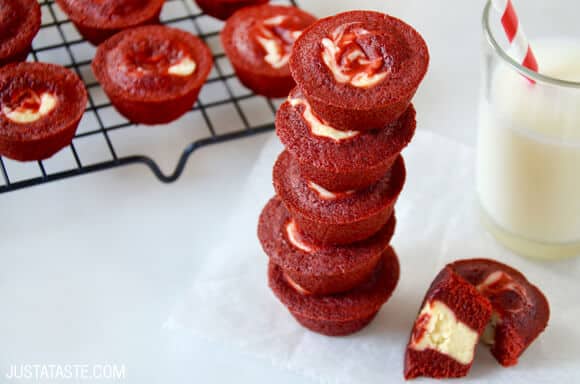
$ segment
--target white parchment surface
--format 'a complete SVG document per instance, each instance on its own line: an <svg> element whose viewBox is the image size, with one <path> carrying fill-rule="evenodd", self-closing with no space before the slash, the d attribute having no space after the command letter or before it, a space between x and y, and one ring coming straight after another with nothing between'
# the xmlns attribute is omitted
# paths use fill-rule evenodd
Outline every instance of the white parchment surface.
<svg viewBox="0 0 580 384"><path fill-rule="evenodd" d="M553 382L580 383L580 259L557 262L541 263L520 258L503 249L484 231L479 222L474 187L474 151L470 148L424 131L419 131L410 146L404 153L408 172L407 183L396 208L398 226L393 242L401 263L401 280L393 296L370 326L355 335L341 338L331 338L318 335L301 328L267 287L267 258L262 251L256 235L257 219L262 208L273 193L271 172L276 156L283 149L274 135L268 140L245 185L241 189L239 203L231 213L231 220L224 228L221 242L200 269L191 286L167 322L167 328L185 328L197 336L237 348L246 353L266 359L277 366L299 372L322 382L341 383L385 383L402 382L404 348L425 291L436 274L448 262L462 258L484 257L500 260L517 268L542 289L550 301L552 316L548 329L528 350L515 368L501 368L484 347L479 347L473 369L467 379L471 382L518 383Z"/></svg>

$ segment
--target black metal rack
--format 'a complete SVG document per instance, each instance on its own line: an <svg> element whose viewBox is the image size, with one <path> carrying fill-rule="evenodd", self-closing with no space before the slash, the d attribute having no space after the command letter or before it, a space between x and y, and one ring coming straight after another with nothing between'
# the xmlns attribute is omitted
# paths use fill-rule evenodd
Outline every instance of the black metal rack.
<svg viewBox="0 0 580 384"><path fill-rule="evenodd" d="M39 35L43 34L50 43L37 46L33 43L31 59L37 61L45 61L42 56L47 52L54 52L67 57L61 57L64 65L72 69L84 80L89 96L89 101L85 114L92 116L91 121L87 122L88 128L79 131L69 147L73 158L69 169L52 171L45 166L45 161L37 161L36 175L19 175L16 181L7 165L10 160L0 157L0 182L0 194L67 178L133 164L142 164L148 167L159 180L165 183L174 182L180 177L192 153L202 147L250 136L269 131L274 128L272 123L256 125L251 124L251 120L241 106L241 102L257 96L248 91L243 94L234 91L231 81L235 79L233 72L225 70L223 64L227 59L219 47L219 30L206 30L202 27L203 19L211 19L198 10L193 0L167 0L164 8L179 8L179 12L167 17L162 13L162 23L179 27L185 23L191 31L204 40L212 50L214 57L214 68L206 84L222 83L226 98L204 102L201 97L191 111L199 111L207 127L207 134L187 145L183 150L173 171L167 174L163 172L157 162L146 154L125 156L119 155L111 132L136 126L132 123L127 121L109 123L102 115L105 110L113 108L108 99L100 103L93 94L95 90L100 90L100 86L94 79L90 71L91 57L79 58L75 48L92 48L75 32L71 22L62 13L53 0L39 0L43 15L42 25ZM219 133L208 109L231 104L242 123L242 128L223 133ZM82 152L75 143L80 139L99 136L106 142L107 159L98 159L89 164L82 161ZM277 107L272 100L264 99L274 115ZM295 0L281 0L276 2L296 5ZM138 128L147 130L148 126ZM221 23L214 23L219 27Z"/></svg>

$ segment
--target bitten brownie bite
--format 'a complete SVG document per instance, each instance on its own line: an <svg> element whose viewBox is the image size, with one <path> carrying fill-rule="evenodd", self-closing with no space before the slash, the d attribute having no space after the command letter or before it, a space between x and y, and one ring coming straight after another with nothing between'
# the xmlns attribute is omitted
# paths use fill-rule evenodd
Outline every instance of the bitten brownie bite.
<svg viewBox="0 0 580 384"><path fill-rule="evenodd" d="M41 21L41 13L40 6L36 0L0 0L0 66L13 62L24 61L30 51L32 41L40 29Z"/></svg>
<svg viewBox="0 0 580 384"><path fill-rule="evenodd" d="M398 120L378 130L366 131L343 131L337 130L320 120L298 88L294 88L290 94L288 100L280 106L276 118L276 132L288 152L297 160L302 176L330 191L342 191L363 189L376 182L384 176L402 151L412 139L416 128L415 111L412 104Z"/></svg>
<svg viewBox="0 0 580 384"><path fill-rule="evenodd" d="M392 248L387 248L370 278L358 287L348 292L322 297L304 294L300 287L288 280L281 268L270 262L268 276L270 288L278 298L288 309L300 324L315 332L331 336L347 335L359 331L371 322L382 306L391 296L398 282L399 276L399 265L397 256Z"/></svg>
<svg viewBox="0 0 580 384"><path fill-rule="evenodd" d="M61 9L65 12L74 24L81 35L92 44L97 45L122 30L142 25L159 23L159 15L165 0L102 0L96 1L74 0L55 0Z"/></svg>
<svg viewBox="0 0 580 384"><path fill-rule="evenodd" d="M200 39L185 31L163 26L144 26L121 32L114 36L98 47L92 67L97 79L117 110L128 119L133 122L152 125L166 123L176 119L192 108L196 101L200 90L208 76L213 64L211 51Z"/></svg>
<svg viewBox="0 0 580 384"><path fill-rule="evenodd" d="M269 2L269 0L196 0L197 5L200 7L203 12L209 15L222 20L226 20L227 19L238 10L250 6L264 4Z"/></svg>
<svg viewBox="0 0 580 384"><path fill-rule="evenodd" d="M365 239L376 233L387 223L393 212L393 207L404 185L406 173L402 157L398 158L391 169L376 183L365 189L357 191L331 192L301 176L297 162L292 158L288 152L284 151L279 157L274 167L274 186L278 195L296 222L300 232L307 235L319 244L347 244Z"/></svg>
<svg viewBox="0 0 580 384"><path fill-rule="evenodd" d="M394 121L406 111L428 68L429 58L428 49L423 39L412 27L400 20L384 14L368 11L350 11L332 17L321 19L305 30L295 43L290 62L290 67L293 77L314 110L321 118L333 127L340 130L365 130L383 128L385 124Z"/></svg>
<svg viewBox="0 0 580 384"><path fill-rule="evenodd" d="M291 217L279 198L275 197L266 205L260 217L258 229L258 236L265 252L273 263L279 266L286 275L287 282L299 286L303 293L315 295L327 295L347 291L355 287L368 279L375 269L382 255L387 248L394 232L396 220L393 214L388 223L374 236L364 241L344 246L321 246L314 243L307 237L297 231L296 223Z"/></svg>
<svg viewBox="0 0 580 384"><path fill-rule="evenodd" d="M295 84L290 73L288 63L293 43L303 30L315 21L315 17L295 7L286 6L262 5L263 6L248 7L238 11L228 20L222 32L221 37L225 52L230 60L241 83L258 94L270 97L286 97Z"/></svg>
<svg viewBox="0 0 580 384"><path fill-rule="evenodd" d="M547 326L550 315L550 311L548 301L541 291L527 280L525 276L518 271L504 264L488 259L459 260L451 265L455 271L476 287L478 291L489 299L493 308L492 318L482 337L482 341L490 346L493 355L503 366L511 366L517 364L518 359L527 348Z"/></svg>
<svg viewBox="0 0 580 384"><path fill-rule="evenodd" d="M479 339L491 317L492 308L488 299L480 294L476 288L458 274L451 266L446 266L433 281L424 299L421 310L414 325L406 351L404 373L406 380L422 376L437 378L464 377L470 369L473 362L475 349Z"/></svg>
<svg viewBox="0 0 580 384"><path fill-rule="evenodd" d="M58 65L41 63L17 63L0 67L0 155L13 159L22 161L41 160L49 157L71 143L87 104L87 94L83 83L74 72Z"/></svg>

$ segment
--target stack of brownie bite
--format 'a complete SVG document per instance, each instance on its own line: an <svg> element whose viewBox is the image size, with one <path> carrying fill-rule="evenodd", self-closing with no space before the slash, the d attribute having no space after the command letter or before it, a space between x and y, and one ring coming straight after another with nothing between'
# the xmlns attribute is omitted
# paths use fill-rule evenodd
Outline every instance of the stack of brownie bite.
<svg viewBox="0 0 580 384"><path fill-rule="evenodd" d="M423 39L413 28L398 19L379 13L367 11L351 11L320 20L305 30L294 45L290 61L291 73L297 85L277 112L276 131L285 148L274 166L273 179L277 195L268 202L259 219L258 236L270 260L268 276L270 288L300 324L313 331L328 335L346 335L360 330L370 322L395 290L399 277L398 257L390 244L396 225L394 206L405 182L406 172L401 152L411 140L416 129L415 112L411 100L427 70L429 59L428 49Z"/></svg>

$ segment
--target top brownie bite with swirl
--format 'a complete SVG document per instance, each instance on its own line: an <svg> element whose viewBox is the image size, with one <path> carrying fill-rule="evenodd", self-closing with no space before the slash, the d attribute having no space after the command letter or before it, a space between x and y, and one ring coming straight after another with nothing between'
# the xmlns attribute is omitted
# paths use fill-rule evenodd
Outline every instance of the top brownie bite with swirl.
<svg viewBox="0 0 580 384"><path fill-rule="evenodd" d="M35 0L0 0L0 66L13 62L24 61L29 53L32 41L40 29L41 21L41 13L39 3Z"/></svg>
<svg viewBox="0 0 580 384"><path fill-rule="evenodd" d="M288 63L294 41L299 37L303 30L315 21L315 17L295 7L267 5L258 6L245 8L237 12L227 21L221 36L224 49L241 83L258 94L270 97L286 97L295 84L290 73Z"/></svg>
<svg viewBox="0 0 580 384"><path fill-rule="evenodd" d="M213 64L213 59L210 50L200 39L185 31L163 26L144 26L119 33L108 40L98 48L92 67L96 77L118 111L131 121L146 124L158 124L170 122L181 116L194 105L203 84L207 78Z"/></svg>
<svg viewBox="0 0 580 384"><path fill-rule="evenodd" d="M316 113L327 123L340 130L364 130L381 128L398 118L407 108L427 70L429 62L428 48L424 40L412 27L400 20L384 14L368 11L350 11L331 17L319 20L305 31L295 43L294 50L290 60L290 69L296 82Z"/></svg>

